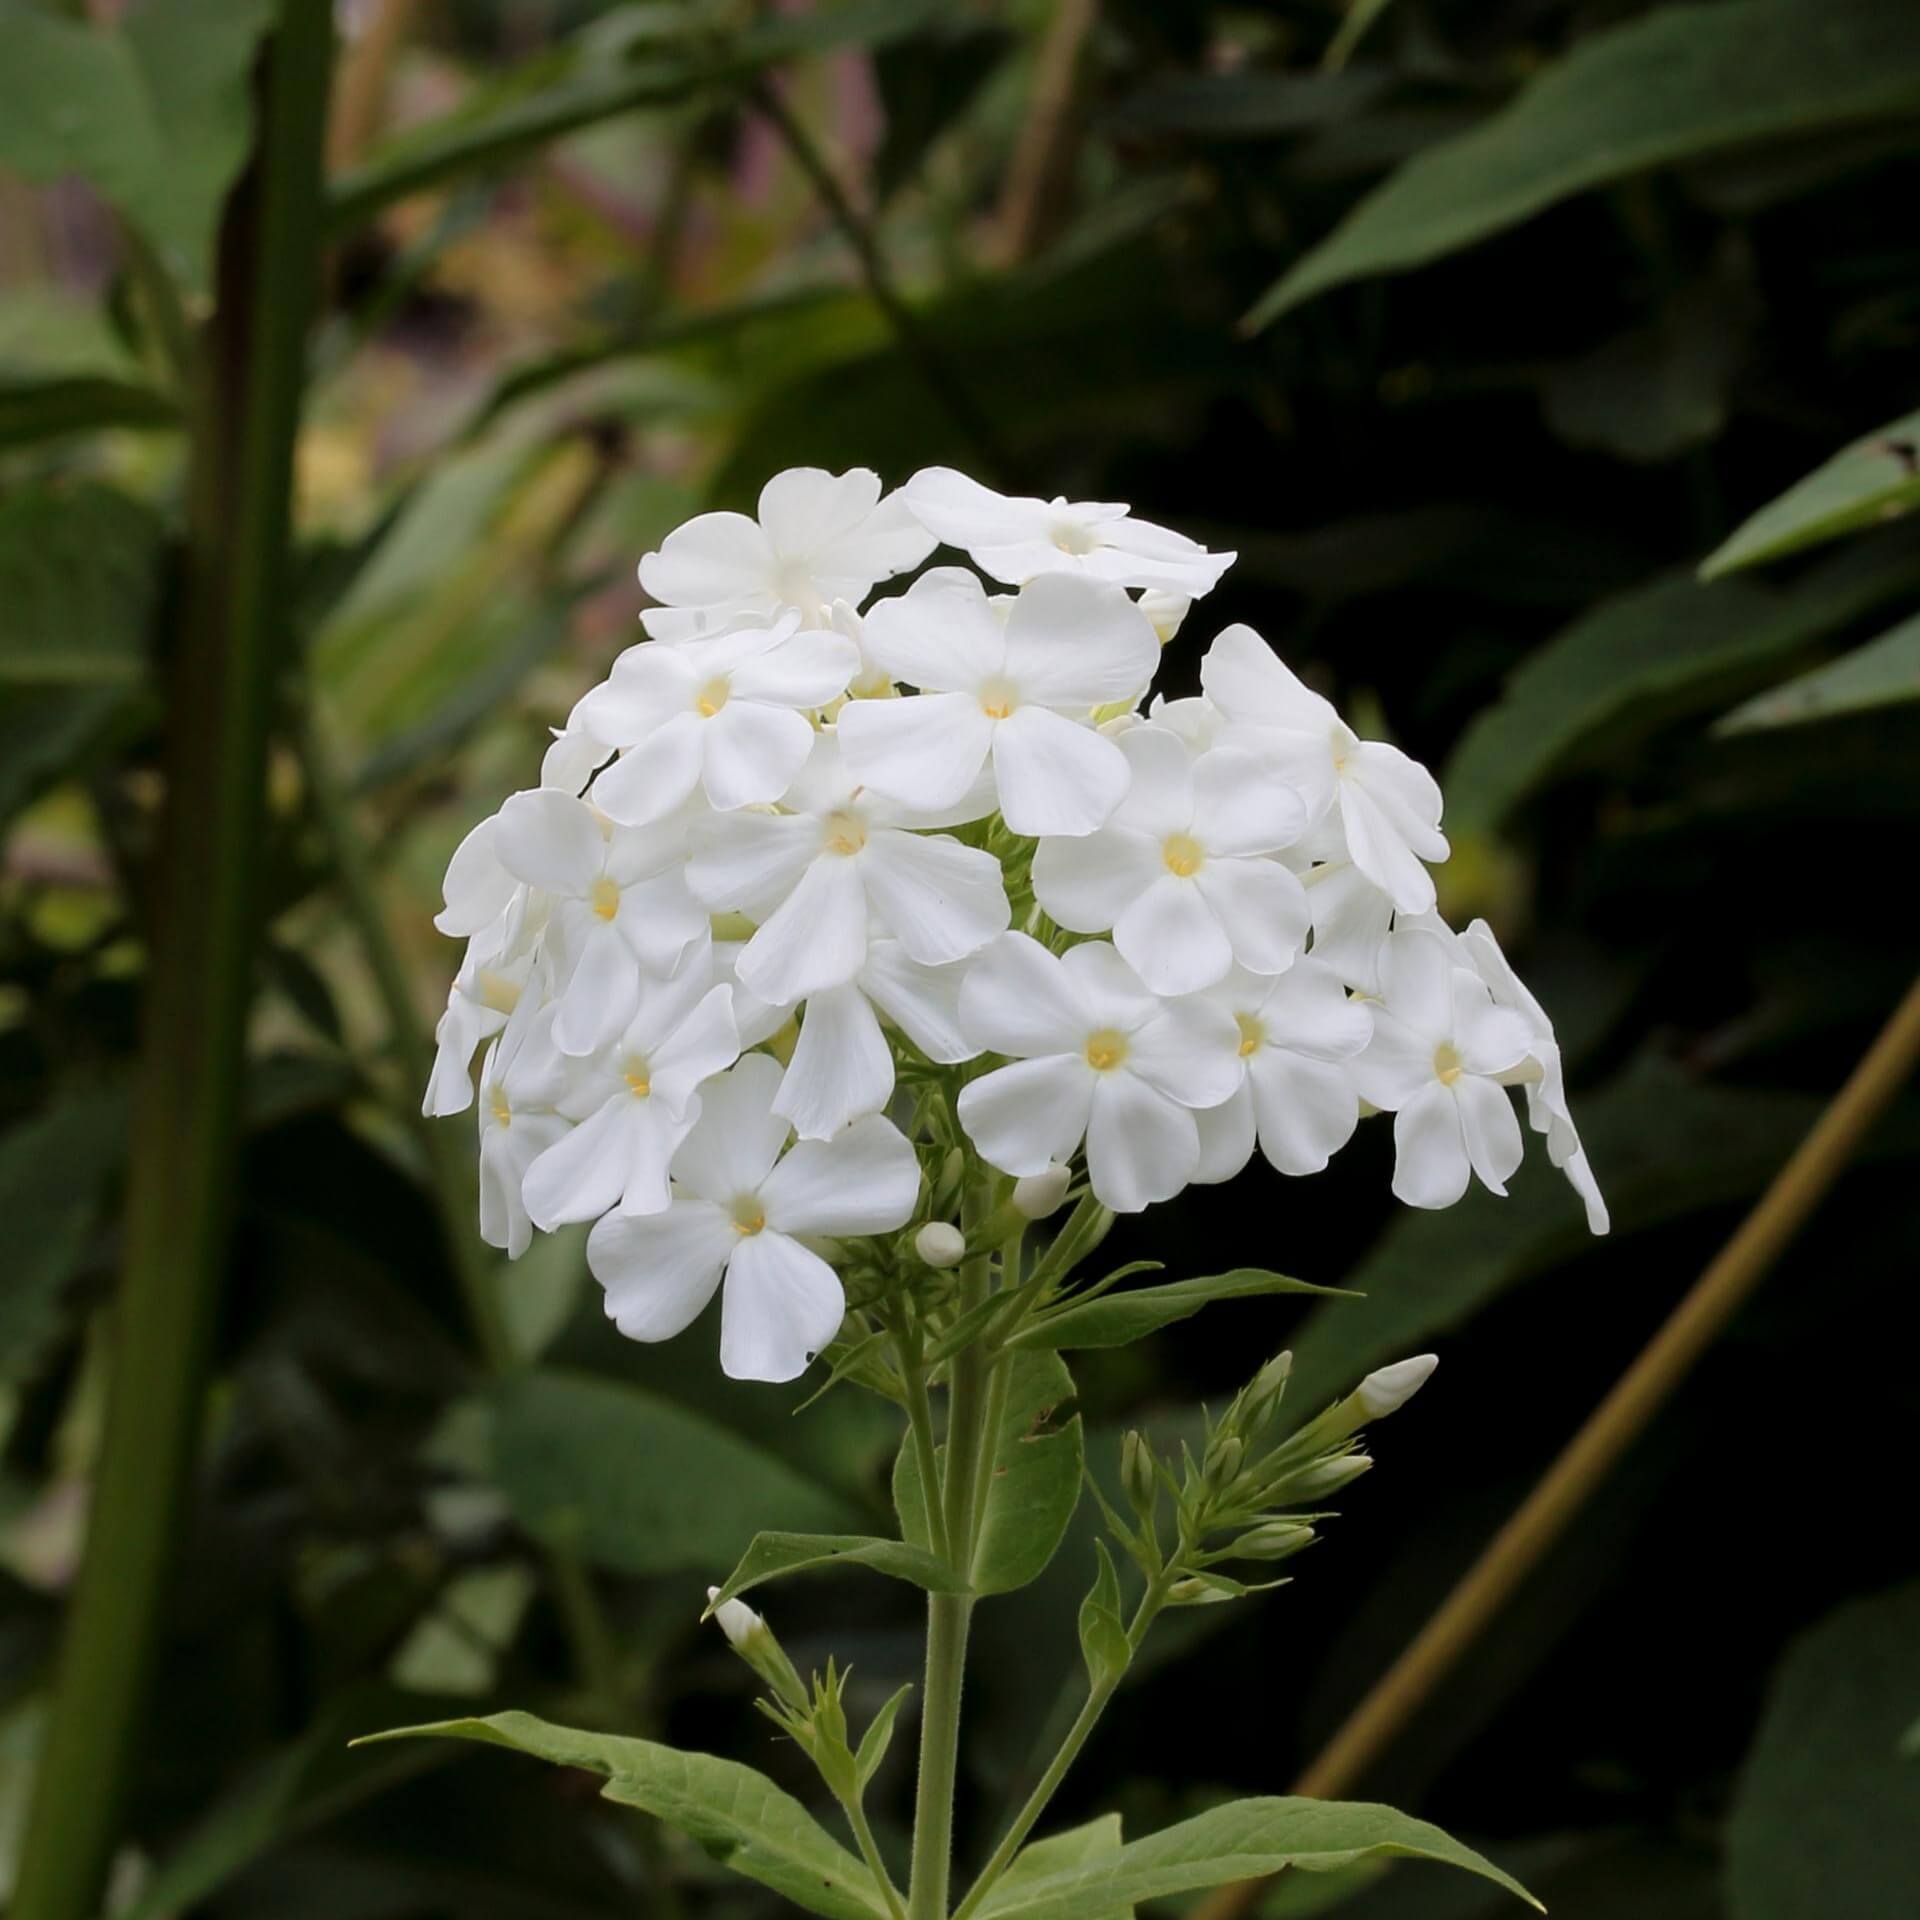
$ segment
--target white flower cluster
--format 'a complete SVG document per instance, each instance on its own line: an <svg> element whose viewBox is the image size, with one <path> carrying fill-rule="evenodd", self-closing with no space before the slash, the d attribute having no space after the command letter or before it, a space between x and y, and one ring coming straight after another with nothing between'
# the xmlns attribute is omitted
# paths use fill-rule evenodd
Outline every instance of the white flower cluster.
<svg viewBox="0 0 1920 1920"><path fill-rule="evenodd" d="M1437 917L1429 864L1447 857L1436 782L1394 746L1362 740L1245 625L1222 631L1200 662L1201 696L1146 704L1163 643L1232 561L1114 505L1004 497L951 470L929 469L886 498L874 473L795 469L766 484L757 515L698 515L641 562L647 633L577 705L531 789L474 829L450 862L441 930L469 941L441 1026L428 1112L465 1110L478 1048L482 1233L516 1256L533 1229L593 1220L587 1255L621 1331L651 1341L682 1330L723 1284L722 1363L737 1378L791 1379L839 1328L845 1299L819 1242L900 1230L922 1208L919 1155L890 1117L898 1060L958 1069L957 1119L983 1161L1011 1176L1046 1176L1082 1156L1093 1194L1120 1212L1233 1176L1259 1151L1283 1174L1318 1172L1370 1108L1394 1113L1397 1195L1417 1207L1449 1206L1476 1176L1497 1194L1523 1157L1511 1085L1603 1232L1606 1216L1568 1112L1552 1027L1480 921L1456 935ZM940 565L867 605L876 585L920 567L943 542L980 568Z"/></svg>

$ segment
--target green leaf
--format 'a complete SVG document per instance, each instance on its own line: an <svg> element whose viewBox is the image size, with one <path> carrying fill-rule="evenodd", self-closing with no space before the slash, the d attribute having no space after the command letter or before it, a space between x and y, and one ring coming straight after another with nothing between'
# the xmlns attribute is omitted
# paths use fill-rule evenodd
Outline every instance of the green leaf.
<svg viewBox="0 0 1920 1920"><path fill-rule="evenodd" d="M1842 658L1753 698L1725 716L1714 731L1728 735L1832 718L1920 700L1920 616L1916 616Z"/></svg>
<svg viewBox="0 0 1920 1920"><path fill-rule="evenodd" d="M143 677L146 631L157 589L161 547L161 527L149 508L110 488L89 482L67 491L49 487L22 488L0 504L0 657L0 685L54 687L127 687Z"/></svg>
<svg viewBox="0 0 1920 1920"><path fill-rule="evenodd" d="M59 1298L95 1226L106 1182L124 1154L126 1142L125 1100L120 1096L100 1094L72 1098L11 1129L0 1141L0 1220L5 1220L11 1244L4 1285L0 1287L0 1386L12 1386L30 1377L63 1323Z"/></svg>
<svg viewBox="0 0 1920 1920"><path fill-rule="evenodd" d="M760 22L715 45L677 44L615 22L624 41L590 29L530 73L521 68L465 104L455 113L403 135L334 185L329 226L337 230L360 224L394 201L473 172L497 168L559 138L637 109L680 104L715 86L739 86L773 65L845 47L873 48L917 32L940 13L938 0L858 0L852 4Z"/></svg>
<svg viewBox="0 0 1920 1920"><path fill-rule="evenodd" d="M1790 664L1822 638L1920 583L1920 550L1899 539L1890 553L1867 547L1838 557L1787 591L1740 579L1701 585L1688 576L1671 576L1604 603L1527 657L1511 676L1498 702L1480 713L1459 742L1444 773L1449 828L1467 834L1491 832L1526 798L1564 769L1593 764L1679 718L1715 708Z"/></svg>
<svg viewBox="0 0 1920 1920"><path fill-rule="evenodd" d="M1513 102L1482 125L1411 160L1355 208L1329 238L1296 263L1256 305L1245 323L1255 329L1331 286L1432 261L1509 227L1569 196L1652 169L1747 143L1901 115L1920 102L1920 43L1902 9L1878 0L1722 0L1722 4L1669 7L1587 39L1536 77Z"/></svg>
<svg viewBox="0 0 1920 1920"><path fill-rule="evenodd" d="M980 1911L991 1920L1101 1920L1132 1904L1293 1869L1310 1872L1335 1870L1370 1857L1401 1857L1452 1865L1476 1873L1537 1906L1517 1881L1436 1827L1383 1806L1292 1798L1261 1798L1229 1803L1100 1857L1012 1883L1011 1876L994 1889Z"/></svg>
<svg viewBox="0 0 1920 1920"><path fill-rule="evenodd" d="M1055 1874L1109 1860L1120 1851L1123 1844L1122 1819L1118 1813L1107 1813L1078 1827L1032 1842L1022 1850L1005 1872L995 1892L1000 1897ZM1122 1905L1110 1909L1093 1920L1131 1920L1132 1906Z"/></svg>
<svg viewBox="0 0 1920 1920"><path fill-rule="evenodd" d="M908 1542L855 1534L814 1534L770 1530L757 1534L737 1567L710 1603L713 1607L785 1574L838 1565L857 1565L934 1593L966 1593L966 1582L933 1554Z"/></svg>
<svg viewBox="0 0 1920 1920"><path fill-rule="evenodd" d="M1901 516L1920 503L1920 412L1912 413L1858 440L1745 521L1704 563L1700 569L1703 578L1714 579Z"/></svg>
<svg viewBox="0 0 1920 1920"><path fill-rule="evenodd" d="M173 270L196 289L209 284L213 233L218 210L245 157L251 122L250 74L258 41L272 13L271 0L151 0L115 29L65 19L25 0L0 0L0 37L8 52L0 67L0 163L37 182L80 173L140 229Z"/></svg>
<svg viewBox="0 0 1920 1920"><path fill-rule="evenodd" d="M1083 1438L1079 1415L1055 1427L1051 1415L1074 1396L1073 1381L1064 1364L1052 1353L1028 1351L1013 1353L1006 1363L1011 1369L1004 1411L985 1490L986 1508L971 1581L973 1591L982 1595L1005 1593L1029 1584L1045 1569L1062 1540L1080 1498L1083 1464ZM928 1545L925 1499L914 1449L908 1444L898 1454L893 1477L894 1499L905 1536L921 1548Z"/></svg>
<svg viewBox="0 0 1920 1920"><path fill-rule="evenodd" d="M1759 1729L1742 1771L1727 1830L1727 1898L1732 1920L1822 1920L1920 1912L1920 1774L1900 1746L1920 1691L1920 1581L1842 1606L1792 1643L1774 1675Z"/></svg>
<svg viewBox="0 0 1920 1920"><path fill-rule="evenodd" d="M0 447L20 446L108 428L158 428L178 426L181 417L175 403L154 389L133 382L98 376L76 376L38 380L0 379Z"/></svg>
<svg viewBox="0 0 1920 1920"><path fill-rule="evenodd" d="M649 1813L692 1838L719 1863L832 1920L877 1920L887 1909L867 1868L819 1827L803 1806L754 1769L707 1755L681 1752L649 1741L560 1728L525 1713L509 1712L397 1730L372 1737L380 1741L414 1737L457 1738L496 1745L605 1778L604 1799Z"/></svg>
<svg viewBox="0 0 1920 1920"><path fill-rule="evenodd" d="M1284 1294L1335 1294L1341 1291L1258 1269L1237 1269L1226 1273L1106 1295L1080 1305L1069 1304L1061 1311L1022 1329L1009 1343L1010 1347L1054 1350L1108 1348L1126 1345L1194 1314L1212 1301Z"/></svg>
<svg viewBox="0 0 1920 1920"><path fill-rule="evenodd" d="M1561 1176L1536 1154L1502 1200L1478 1189L1444 1212L1402 1212L1350 1277L1365 1302L1331 1302L1313 1312L1294 1339L1288 1403L1310 1409L1328 1401L1378 1364L1418 1349L1429 1337L1460 1325L1502 1293L1591 1249L1581 1209ZM1755 1193L1776 1172L1818 1114L1818 1103L1803 1097L1694 1084L1664 1065L1649 1064L1576 1104L1583 1139L1612 1212L1613 1240Z"/></svg>
<svg viewBox="0 0 1920 1920"><path fill-rule="evenodd" d="M878 1710L862 1738L855 1759L856 1774L863 1791L883 1762L890 1747L898 1714L914 1690L913 1682L901 1686Z"/></svg>
<svg viewBox="0 0 1920 1920"><path fill-rule="evenodd" d="M736 1562L763 1521L775 1517L837 1532L859 1517L842 1497L805 1478L777 1455L747 1442L720 1424L640 1390L593 1376L552 1369L527 1371L502 1382L494 1397L494 1471L502 1493L520 1522L542 1538L575 1548L597 1564L640 1575L719 1568Z"/></svg>
<svg viewBox="0 0 1920 1920"><path fill-rule="evenodd" d="M1132 1662L1133 1650L1121 1612L1121 1595L1115 1566L1103 1540L1094 1541L1099 1566L1095 1583L1080 1607L1078 1626L1080 1645L1091 1685L1096 1688L1118 1683Z"/></svg>

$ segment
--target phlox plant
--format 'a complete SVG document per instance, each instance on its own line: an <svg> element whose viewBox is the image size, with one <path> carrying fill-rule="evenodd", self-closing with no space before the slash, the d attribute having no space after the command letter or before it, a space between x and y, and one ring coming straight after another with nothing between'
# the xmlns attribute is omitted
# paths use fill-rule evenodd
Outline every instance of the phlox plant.
<svg viewBox="0 0 1920 1920"><path fill-rule="evenodd" d="M1051 1799L1162 1612L1245 1600L1317 1534L1329 1499L1371 1466L1361 1430L1400 1407L1434 1368L1428 1355L1379 1370L1330 1409L1291 1409L1283 1352L1175 1455L1129 1433L1112 1503L1086 1473L1065 1352L1126 1344L1219 1298L1314 1290L1260 1268L1137 1286L1093 1259L1114 1221L1201 1183L1318 1173L1370 1115L1391 1113L1399 1200L1445 1208L1477 1181L1499 1194L1524 1157L1513 1090L1600 1233L1607 1216L1568 1109L1552 1026L1481 921L1457 933L1439 917L1430 866L1447 858L1437 783L1395 746L1361 739L1245 625L1221 631L1200 658L1198 697L1153 696L1158 660L1232 561L1117 505L1005 497L950 469L929 469L887 496L874 473L795 469L767 482L756 515L703 513L642 560L646 631L556 731L540 780L470 832L450 862L441 929L468 942L441 1024L427 1112L478 1111L481 1234L515 1257L536 1231L592 1221L586 1257L621 1333L654 1342L685 1333L718 1294L720 1362L733 1378L870 1390L901 1410L896 1538L763 1532L709 1598L709 1613L766 1686L765 1710L810 1758L845 1817L851 1850L762 1775L738 1763L505 1714L425 1730L491 1741L606 1775L608 1796L672 1822L738 1871L836 1920L1107 1920L1136 1903L1287 1866L1321 1870L1380 1853L1431 1857L1515 1884L1439 1830L1381 1807L1281 1798L1243 1800L1124 1843L1113 1820L1034 1842ZM1046 1567L1086 1492L1104 1524L1079 1621L1086 1700L1054 1759L957 1889L953 1821L962 1685L973 1610ZM924 1589L929 1619L911 1859L902 1890L873 1834L864 1800L907 1694L852 1728L840 1666L802 1677L743 1595L785 1574L846 1562Z"/></svg>

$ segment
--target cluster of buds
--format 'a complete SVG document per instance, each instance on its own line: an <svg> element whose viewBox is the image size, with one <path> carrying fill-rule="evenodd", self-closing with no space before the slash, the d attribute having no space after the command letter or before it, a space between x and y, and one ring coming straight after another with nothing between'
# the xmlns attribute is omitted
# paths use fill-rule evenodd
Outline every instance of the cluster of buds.
<svg viewBox="0 0 1920 1920"><path fill-rule="evenodd" d="M1284 1583L1280 1580L1245 1582L1218 1571L1229 1563L1272 1564L1290 1558L1316 1540L1315 1524L1329 1517L1318 1505L1368 1470L1373 1461L1360 1442L1361 1429L1405 1404L1438 1364L1432 1354L1411 1358L1371 1373L1355 1390L1276 1445L1267 1444L1291 1371L1291 1354L1282 1351L1240 1391L1217 1422L1210 1417L1199 1455L1182 1445L1182 1472L1177 1476L1139 1431L1128 1432L1122 1445L1121 1480L1133 1525L1108 1509L1107 1517L1120 1543L1171 1605L1210 1605ZM1165 1497L1173 1508L1174 1538L1170 1547L1161 1540L1160 1507Z"/></svg>

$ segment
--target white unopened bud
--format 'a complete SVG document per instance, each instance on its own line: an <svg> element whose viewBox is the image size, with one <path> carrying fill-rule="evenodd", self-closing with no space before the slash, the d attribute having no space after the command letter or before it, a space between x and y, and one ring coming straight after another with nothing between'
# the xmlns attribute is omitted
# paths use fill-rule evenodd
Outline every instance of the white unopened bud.
<svg viewBox="0 0 1920 1920"><path fill-rule="evenodd" d="M1191 597L1160 589L1147 589L1140 595L1137 605L1154 629L1163 646L1175 637L1191 608Z"/></svg>
<svg viewBox="0 0 1920 1920"><path fill-rule="evenodd" d="M1439 1363L1436 1355L1427 1354L1413 1357L1377 1370L1366 1377L1355 1392L1369 1417L1380 1418L1393 1412L1406 1403L1431 1375Z"/></svg>
<svg viewBox="0 0 1920 1920"><path fill-rule="evenodd" d="M931 1268L942 1269L954 1267L964 1258L966 1250L965 1237L957 1227L946 1221L930 1221L917 1232L914 1243L917 1254Z"/></svg>
<svg viewBox="0 0 1920 1920"><path fill-rule="evenodd" d="M1046 1219L1058 1210L1065 1200L1071 1181L1070 1169L1058 1162L1052 1162L1043 1173L1018 1179L1012 1191L1012 1205L1026 1220L1035 1221Z"/></svg>
<svg viewBox="0 0 1920 1920"><path fill-rule="evenodd" d="M740 1599L728 1599L717 1607L711 1607L722 1590L717 1586L708 1588L708 1598L713 1617L736 1652L744 1652L750 1638L766 1629L764 1619Z"/></svg>

